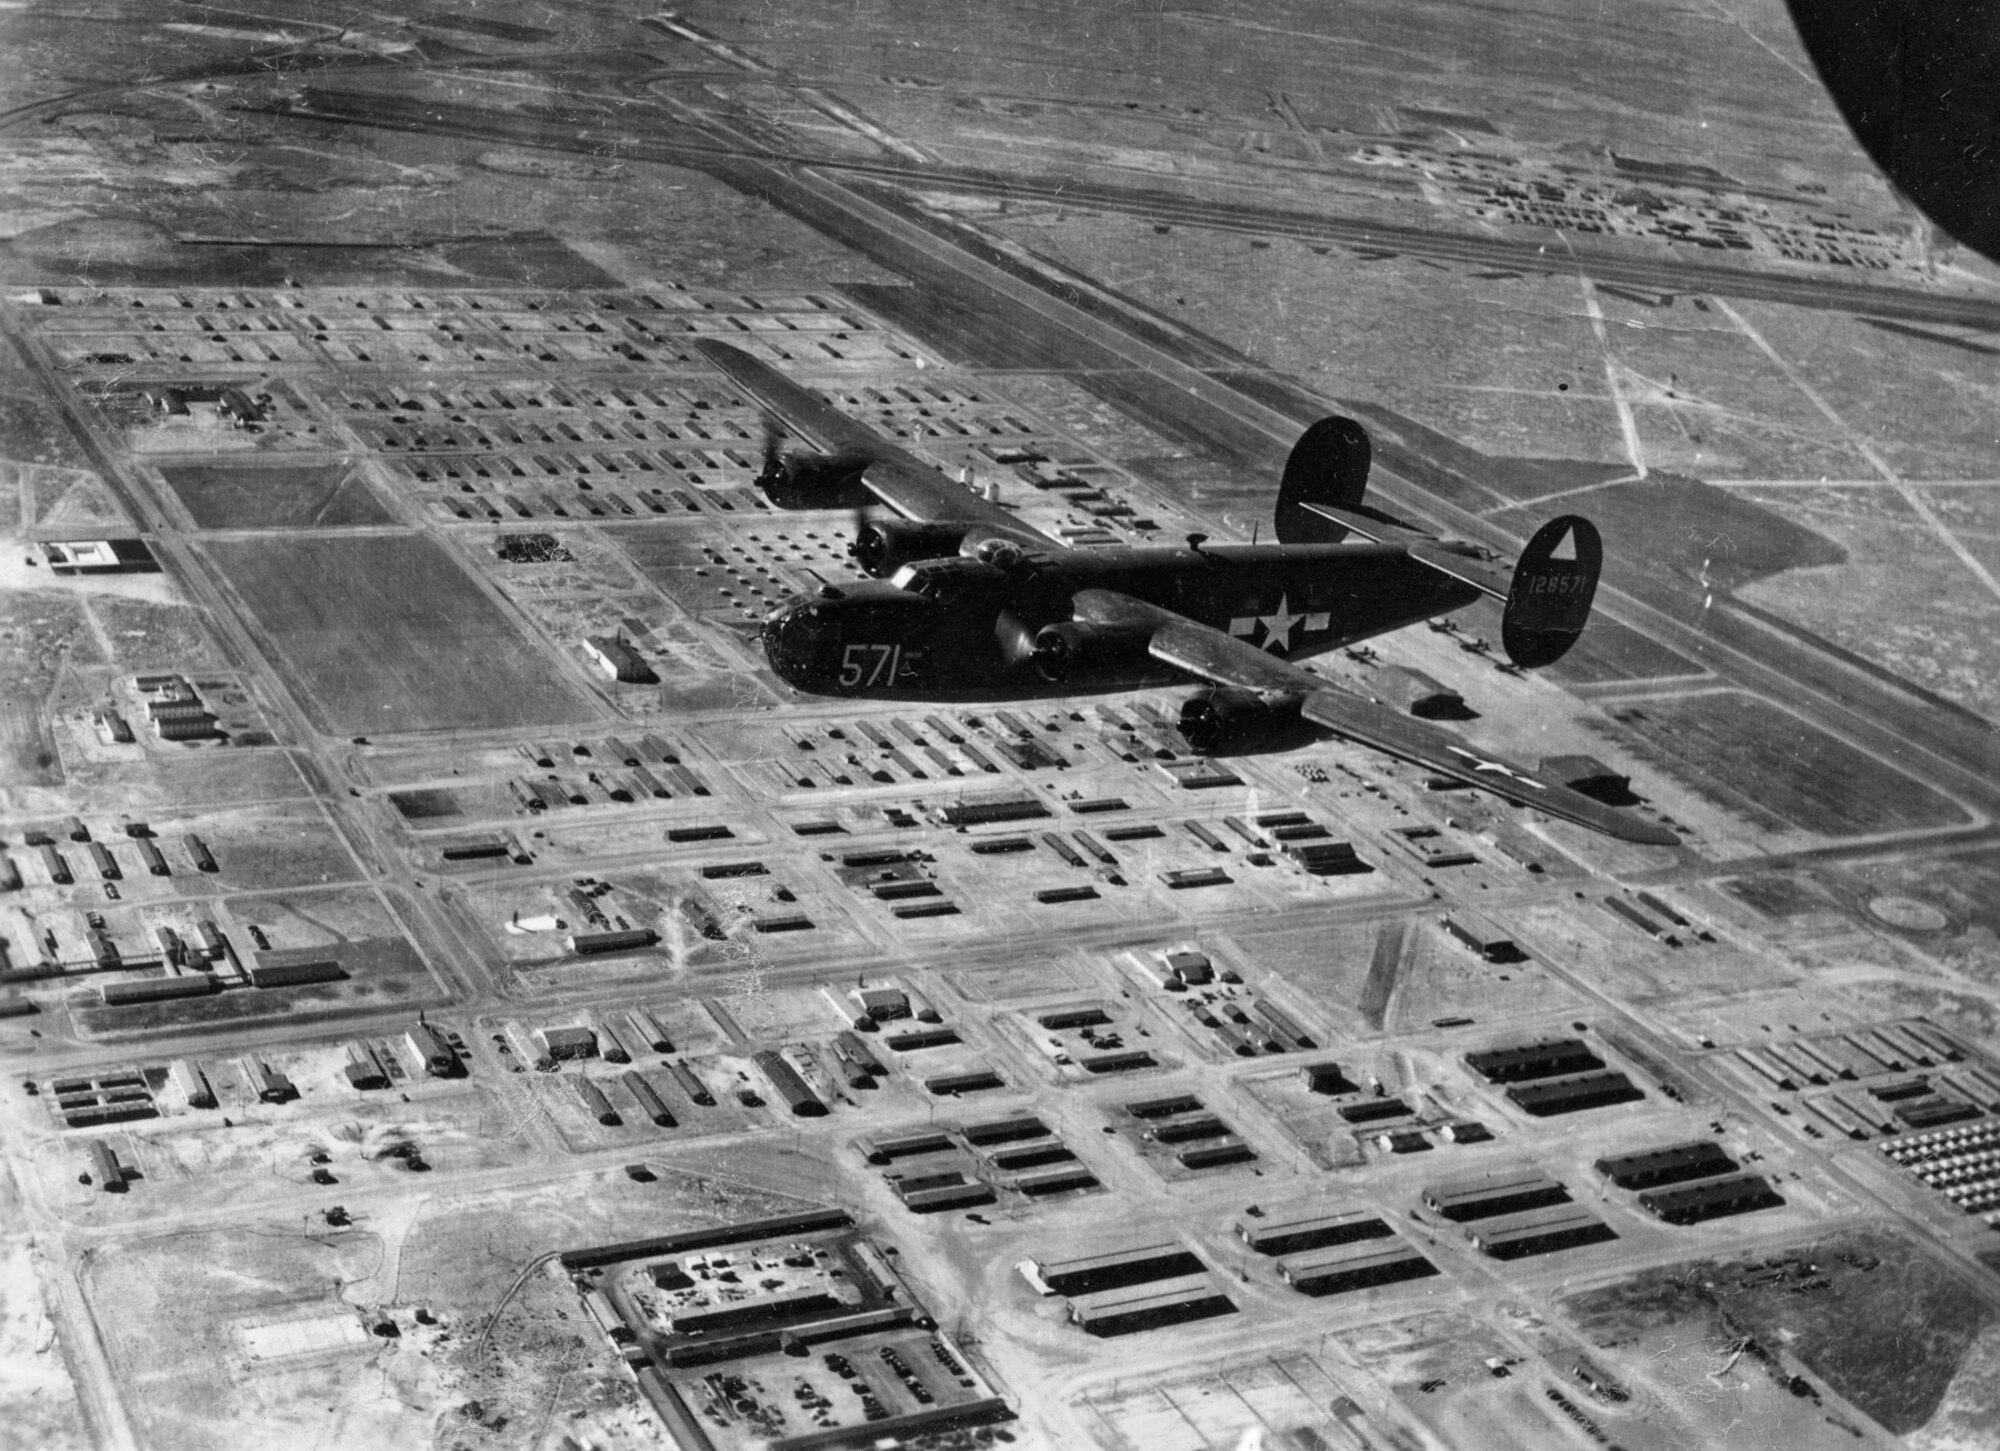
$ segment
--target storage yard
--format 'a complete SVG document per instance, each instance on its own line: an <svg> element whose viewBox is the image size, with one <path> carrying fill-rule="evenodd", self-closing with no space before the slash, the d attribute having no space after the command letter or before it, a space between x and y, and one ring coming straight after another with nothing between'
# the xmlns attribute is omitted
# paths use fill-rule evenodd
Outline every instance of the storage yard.
<svg viewBox="0 0 2000 1451"><path fill-rule="evenodd" d="M1928 235L1857 157L1777 11L1536 14L1360 5L1337 37L1303 8L934 13L897 1L766 24L700 4L645 16L493 5L468 14L110 13L91 33L32 4L0 31L22 43L0 161L17 201L0 262L0 1144L6 1154L0 1404L22 1445L171 1449L226 1440L393 1451L1355 1447L1973 1446L2000 1417L2000 872L1994 854L1991 400L1973 378L2000 317L2000 272ZM1517 669L1485 604L1312 657L1326 682L1623 811L1676 845L1617 840L1308 727L1211 756L1180 731L1192 685L878 701L800 692L768 665L759 626L789 599L857 588L854 503L795 510L766 466L815 449L701 348L718 339L770 366L984 502L1078 551L1268 543L1287 450L1316 418L1352 414L1374 440L1369 505L1501 560L1568 508L1602 527L1606 569L1582 643L1551 670ZM1297 592L1230 627L1289 649Z"/></svg>

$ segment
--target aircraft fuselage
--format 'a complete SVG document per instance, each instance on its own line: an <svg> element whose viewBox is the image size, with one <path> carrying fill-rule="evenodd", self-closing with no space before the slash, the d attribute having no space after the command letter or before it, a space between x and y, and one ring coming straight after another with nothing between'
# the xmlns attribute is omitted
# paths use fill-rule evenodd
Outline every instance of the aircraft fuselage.
<svg viewBox="0 0 2000 1451"><path fill-rule="evenodd" d="M1108 589L1170 610L1293 660L1460 608L1479 597L1477 590L1412 561L1400 546L1360 544L1111 549L1028 556L1006 565L957 556L910 564L892 580L833 585L779 607L762 626L765 651L776 673L796 688L818 694L930 698L1049 687L1033 656L1038 631L1074 620L1078 592ZM1179 678L1143 652L1105 640L1065 683L1072 690L1119 687Z"/></svg>

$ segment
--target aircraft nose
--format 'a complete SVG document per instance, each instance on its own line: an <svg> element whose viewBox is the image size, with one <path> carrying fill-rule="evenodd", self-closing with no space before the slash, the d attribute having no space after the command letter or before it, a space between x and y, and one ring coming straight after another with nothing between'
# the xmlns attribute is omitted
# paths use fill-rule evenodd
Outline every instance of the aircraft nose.
<svg viewBox="0 0 2000 1451"><path fill-rule="evenodd" d="M761 636L767 658L777 674L788 682L797 683L806 672L815 651L819 631L815 617L818 612L810 600L800 599L781 605L766 616L761 627Z"/></svg>

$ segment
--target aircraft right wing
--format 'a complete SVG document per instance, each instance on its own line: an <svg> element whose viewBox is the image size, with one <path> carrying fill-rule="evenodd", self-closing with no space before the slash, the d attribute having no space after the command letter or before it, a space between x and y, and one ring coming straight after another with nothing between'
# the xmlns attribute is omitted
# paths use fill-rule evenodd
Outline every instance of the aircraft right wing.
<svg viewBox="0 0 2000 1451"><path fill-rule="evenodd" d="M1151 626L1149 654L1198 680L1254 693L1268 704L1297 705L1301 717L1341 736L1506 798L1628 841L1665 847L1680 844L1675 832L1598 801L1540 773L1473 747L1458 733L1413 718L1333 684L1246 641L1169 611L1112 591L1080 591L1075 600L1077 618L1104 625Z"/></svg>
<svg viewBox="0 0 2000 1451"><path fill-rule="evenodd" d="M700 339L692 346L760 405L825 455L865 460L861 484L895 514L919 524L967 525L969 535L1010 539L1034 551L1068 546L1020 521L1012 511L965 488L868 427L847 416L766 363L718 339Z"/></svg>

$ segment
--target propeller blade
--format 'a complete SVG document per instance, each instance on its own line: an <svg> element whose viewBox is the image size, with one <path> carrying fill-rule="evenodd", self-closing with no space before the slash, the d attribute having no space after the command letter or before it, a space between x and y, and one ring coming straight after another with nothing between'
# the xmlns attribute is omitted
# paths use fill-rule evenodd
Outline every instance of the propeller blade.
<svg viewBox="0 0 2000 1451"><path fill-rule="evenodd" d="M783 426L775 416L768 412L760 412L761 461L764 475L768 477L783 475L783 457L780 445L786 435Z"/></svg>

